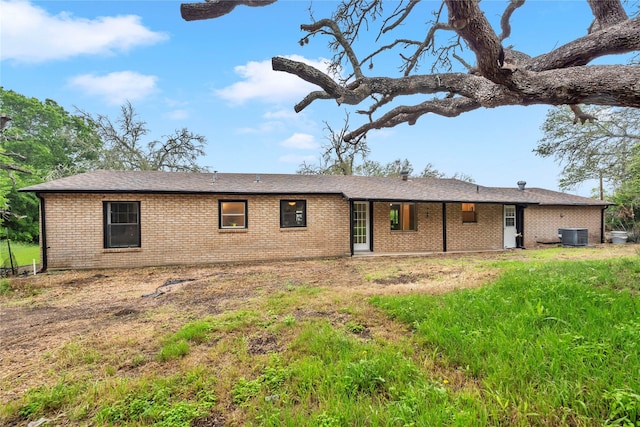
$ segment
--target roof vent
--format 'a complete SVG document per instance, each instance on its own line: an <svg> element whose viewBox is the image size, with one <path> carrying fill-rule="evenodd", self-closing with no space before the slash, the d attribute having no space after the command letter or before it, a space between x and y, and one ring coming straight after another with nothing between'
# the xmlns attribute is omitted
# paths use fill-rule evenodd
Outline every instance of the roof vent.
<svg viewBox="0 0 640 427"><path fill-rule="evenodd" d="M256 177L255 182L260 182L260 175L258 174L256 174Z"/></svg>
<svg viewBox="0 0 640 427"><path fill-rule="evenodd" d="M400 176L401 175L403 181L408 181L409 171L404 170L400 172Z"/></svg>
<svg viewBox="0 0 640 427"><path fill-rule="evenodd" d="M527 181L519 181L517 182L518 188L521 191L525 190L526 182Z"/></svg>
<svg viewBox="0 0 640 427"><path fill-rule="evenodd" d="M212 177L212 183L215 183L217 180L217 171L214 171Z"/></svg>

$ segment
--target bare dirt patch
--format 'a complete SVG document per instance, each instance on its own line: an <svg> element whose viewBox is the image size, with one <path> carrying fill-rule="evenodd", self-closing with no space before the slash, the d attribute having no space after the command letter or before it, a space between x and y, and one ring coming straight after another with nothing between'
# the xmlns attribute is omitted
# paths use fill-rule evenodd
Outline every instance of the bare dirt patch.
<svg viewBox="0 0 640 427"><path fill-rule="evenodd" d="M20 397L28 389L48 382L56 371L64 370L70 356L67 346L72 343L97 349L117 342L118 349L110 348L108 352L113 358L104 364L135 374L139 370L156 368L152 362L139 368L136 357L152 359L160 338L190 320L240 310L259 310L265 299L294 288L321 288L326 291L310 297L290 312L295 319L322 318L344 325L348 316L335 301L365 305L365 299L373 295L418 292L435 294L484 285L498 276L499 269L487 267L487 261L518 260L525 262L541 256L542 251L510 251L481 254L451 254L416 257L357 257L340 259L230 265L149 268L118 270L52 272L38 275L13 278L11 282L12 291L0 295L0 402L4 405ZM607 245L598 248L568 249L554 254L553 259L607 258L638 255L635 245L613 246ZM254 355L279 350L282 345L277 336L266 333L248 338L248 351ZM397 331L387 331L381 320L373 316L361 320L362 337L393 335ZM210 418L200 420L198 425L223 425L224 416L213 413Z"/></svg>

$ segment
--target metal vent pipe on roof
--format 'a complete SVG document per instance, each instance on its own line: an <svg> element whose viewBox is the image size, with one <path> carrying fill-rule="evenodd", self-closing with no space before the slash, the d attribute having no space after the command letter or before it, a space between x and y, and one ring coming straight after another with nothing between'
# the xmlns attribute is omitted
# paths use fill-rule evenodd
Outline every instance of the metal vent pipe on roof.
<svg viewBox="0 0 640 427"><path fill-rule="evenodd" d="M522 191L524 190L526 185L526 181L519 181L517 182L518 188L521 192Z"/></svg>
<svg viewBox="0 0 640 427"><path fill-rule="evenodd" d="M403 181L408 181L409 171L404 170L400 172Z"/></svg>

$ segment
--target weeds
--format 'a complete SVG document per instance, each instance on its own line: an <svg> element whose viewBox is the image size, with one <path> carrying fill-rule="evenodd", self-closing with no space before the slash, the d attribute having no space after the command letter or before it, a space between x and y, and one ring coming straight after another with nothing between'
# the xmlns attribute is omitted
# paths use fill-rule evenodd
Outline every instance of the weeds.
<svg viewBox="0 0 640 427"><path fill-rule="evenodd" d="M190 349L189 342L199 344L207 341L210 337L210 332L213 328L212 322L205 320L189 322L181 328L178 332L166 338L164 343L158 355L158 360L163 362L183 357L190 353Z"/></svg>
<svg viewBox="0 0 640 427"><path fill-rule="evenodd" d="M11 282L7 279L0 279L0 295L4 295L9 294L13 291L13 287L11 286Z"/></svg>
<svg viewBox="0 0 640 427"><path fill-rule="evenodd" d="M44 386L29 390L25 398L26 403L20 407L18 414L26 418L32 418L36 416L42 416L46 414L58 412L69 405L77 399L86 388L81 384L73 383L66 383L64 376L54 385L50 387Z"/></svg>
<svg viewBox="0 0 640 427"><path fill-rule="evenodd" d="M143 379L135 383L120 382L113 387L119 391L112 402L103 405L97 412L96 421L101 424L125 424L132 423L145 425L166 426L189 426L191 421L206 414L216 401L214 394L211 392L212 380L210 373L204 370L196 370L179 377Z"/></svg>
<svg viewBox="0 0 640 427"><path fill-rule="evenodd" d="M501 277L495 284L476 290L461 291L440 297L418 296L374 298L373 302L397 318L413 326L426 347L438 348L449 366L465 367L471 376L480 380L487 392L486 410L498 420L517 413L520 420L527 420L527 414L517 412L526 405L529 412L539 414L542 421L562 418L559 412L568 409L579 418L607 421L600 416L611 412L612 401L617 403L615 412L634 413L623 408L633 408L640 371L637 339L639 332L637 319L640 303L633 295L637 282L627 280L636 275L640 264L638 259L594 262L547 263L513 269ZM613 395L611 390L631 390L628 394Z"/></svg>

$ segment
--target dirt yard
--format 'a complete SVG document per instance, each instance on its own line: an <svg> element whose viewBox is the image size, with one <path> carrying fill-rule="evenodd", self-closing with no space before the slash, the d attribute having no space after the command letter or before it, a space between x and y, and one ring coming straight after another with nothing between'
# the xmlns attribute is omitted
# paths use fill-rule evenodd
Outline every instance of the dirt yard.
<svg viewBox="0 0 640 427"><path fill-rule="evenodd" d="M453 254L416 257L360 257L339 259L234 265L228 264L207 266L53 272L10 279L12 291L0 294L0 402L4 405L18 398L28 389L48 382L53 371L66 368L59 349L71 342L91 343L93 348L118 345L152 357L157 348L158 337L190 320L240 309L257 309L265 298L294 286L319 287L329 290L311 298L294 312L295 317L316 316L338 318L345 315L337 309L336 298L356 304L373 295L414 292L437 293L484 285L499 274L498 269L487 267L487 261L496 260L568 259L605 258L638 255L637 245L606 245L594 248L524 250L479 254ZM131 353L124 350L116 369L133 370L137 367L131 361ZM255 340L253 344L259 346L274 345L264 338Z"/></svg>

